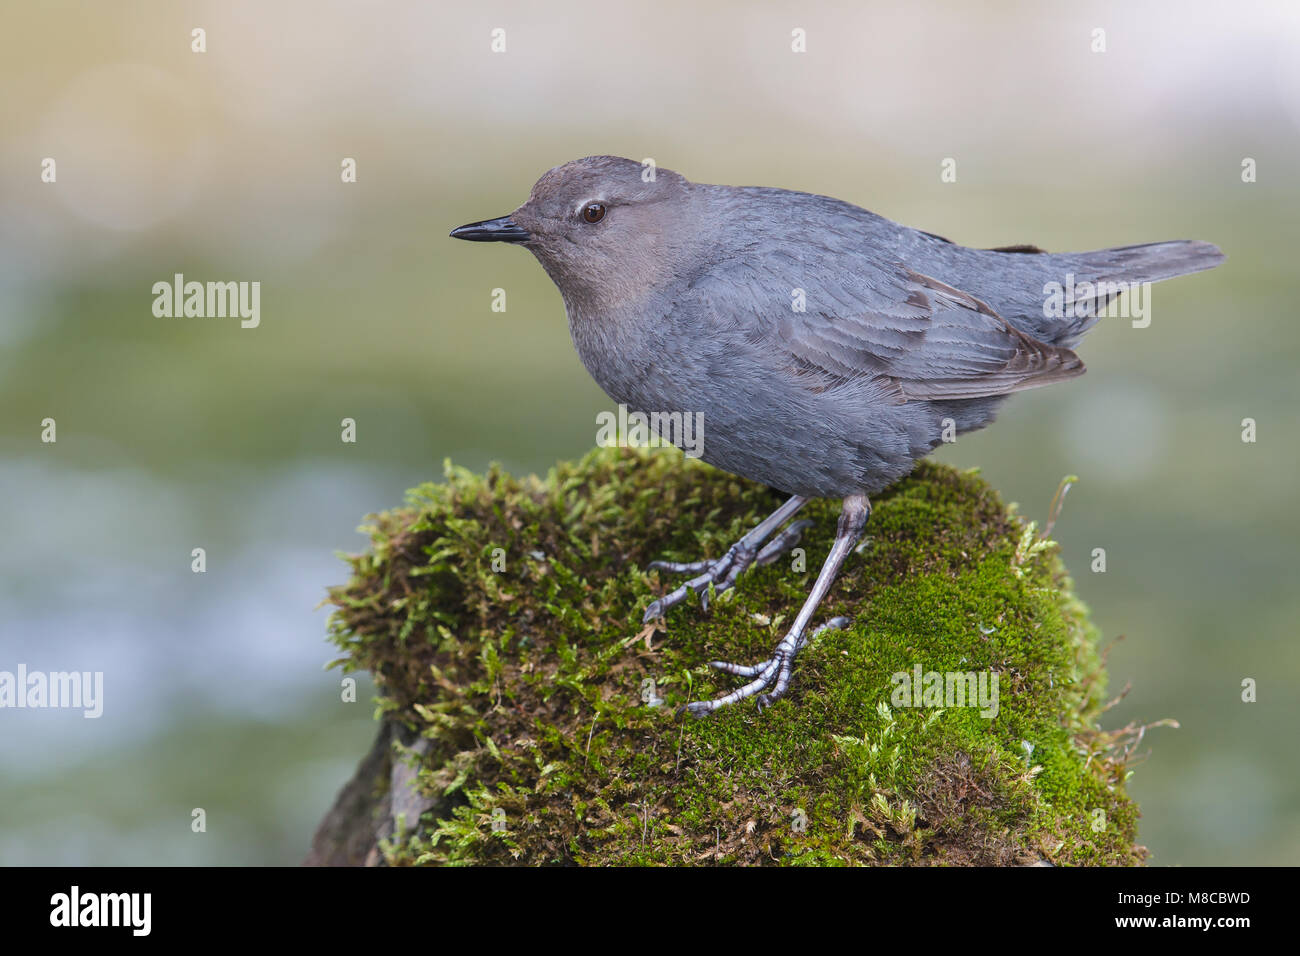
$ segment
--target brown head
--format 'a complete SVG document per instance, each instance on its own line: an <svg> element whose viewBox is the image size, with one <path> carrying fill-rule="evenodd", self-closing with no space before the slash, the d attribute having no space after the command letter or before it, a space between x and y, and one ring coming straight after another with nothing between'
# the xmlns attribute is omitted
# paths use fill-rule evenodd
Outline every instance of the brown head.
<svg viewBox="0 0 1300 956"><path fill-rule="evenodd" d="M677 173L613 156L591 156L552 168L536 182L527 201L508 216L464 225L450 232L452 237L474 241L501 241L522 245L532 251L572 306L604 308L636 302L675 270L682 251L686 205L690 200L690 182Z"/></svg>

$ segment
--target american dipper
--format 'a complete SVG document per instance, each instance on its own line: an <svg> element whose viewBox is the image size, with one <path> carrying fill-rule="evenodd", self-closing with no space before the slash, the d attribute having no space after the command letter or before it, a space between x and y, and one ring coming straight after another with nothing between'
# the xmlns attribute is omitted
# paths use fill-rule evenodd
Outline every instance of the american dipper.
<svg viewBox="0 0 1300 956"><path fill-rule="evenodd" d="M694 576L649 606L643 619L657 618L692 592L726 591L750 565L770 562L794 544L807 521L776 532L812 497L842 498L836 538L803 608L768 660L751 666L712 661L712 666L749 682L723 697L687 705L698 716L757 694L760 709L787 692L794 658L807 641L812 617L866 526L870 496L904 476L946 437L984 427L1008 394L1082 375L1086 368L1071 349L1117 295L1135 286L1212 268L1225 258L1213 244L1183 240L1052 255L1030 245L978 250L899 224L834 198L779 189L697 184L667 169L612 156L592 156L555 167L539 178L526 202L508 216L460 226L449 234L457 239L519 243L534 254L563 295L572 340L585 367L609 397L635 411L704 415L703 460L734 474L778 488L792 497L713 562L654 562L650 567Z"/></svg>

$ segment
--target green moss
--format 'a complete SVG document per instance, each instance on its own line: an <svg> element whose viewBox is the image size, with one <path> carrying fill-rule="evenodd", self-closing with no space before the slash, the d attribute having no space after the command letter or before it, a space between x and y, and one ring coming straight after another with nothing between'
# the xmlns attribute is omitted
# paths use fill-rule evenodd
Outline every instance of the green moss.
<svg viewBox="0 0 1300 956"><path fill-rule="evenodd" d="M383 847L389 863L771 864L994 863L1130 864L1146 855L1134 842L1137 809L1123 791L1126 732L1098 731L1104 682L1094 634L1050 543L1044 546L977 476L928 463L875 501L866 544L848 562L817 618L847 615L852 626L820 635L798 658L792 692L761 714L749 701L701 719L678 715L677 705L733 689L736 681L705 666L713 658L749 662L766 658L807 593L834 534L837 501L810 504L804 570L787 559L747 573L704 612L694 603L670 611L664 630L642 629L644 606L678 581L643 569L653 559L715 557L782 500L774 492L664 451L596 450L580 462L561 464L544 480L447 468L446 483L413 489L406 507L372 516L370 552L350 558L353 580L331 592L333 640L346 652L342 668L372 670L382 692L381 711L428 740L419 761L419 785L432 804L420 827ZM891 674L922 671L990 672L998 677L999 711L991 720L972 707L899 707L892 703ZM642 699L647 680L664 704L650 707Z"/></svg>

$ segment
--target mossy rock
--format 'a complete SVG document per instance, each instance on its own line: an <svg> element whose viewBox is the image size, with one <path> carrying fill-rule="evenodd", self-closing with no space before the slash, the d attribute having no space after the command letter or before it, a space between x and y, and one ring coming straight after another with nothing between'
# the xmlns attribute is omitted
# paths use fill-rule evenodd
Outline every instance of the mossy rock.
<svg viewBox="0 0 1300 956"><path fill-rule="evenodd" d="M372 516L370 552L350 558L352 581L331 591L331 631L345 671L370 670L380 687L381 741L318 835L312 861L405 864L1134 864L1146 855L1135 843L1137 808L1124 793L1125 754L1120 736L1098 730L1105 683L1094 632L1052 545L1019 519L977 475L930 463L874 500L865 545L851 556L816 619L847 615L849 627L820 634L797 659L792 690L766 711L746 701L699 720L678 712L679 704L728 692L737 680L707 667L708 660L765 660L802 603L833 537L839 502L813 502L804 513L815 522L803 535L806 569L790 557L748 572L704 611L694 602L673 609L659 630L642 628L642 609L679 579L644 570L651 560L716 557L783 499L776 492L686 459L679 452L600 449L541 478L516 479L494 468L484 477L448 466L446 482L414 488L405 507ZM926 672L988 672L998 677L999 707L991 719L974 707L899 707L891 675Z"/></svg>

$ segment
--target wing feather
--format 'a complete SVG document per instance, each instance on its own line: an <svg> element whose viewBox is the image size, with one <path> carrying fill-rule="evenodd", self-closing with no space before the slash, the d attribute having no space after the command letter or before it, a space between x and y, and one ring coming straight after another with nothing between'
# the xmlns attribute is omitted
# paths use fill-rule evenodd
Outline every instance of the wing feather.
<svg viewBox="0 0 1300 956"><path fill-rule="evenodd" d="M932 277L889 262L844 275L806 255L800 257L783 250L773 256L732 259L725 269L716 264L692 284L691 293L716 321L740 325L746 337L811 389L821 391L865 376L883 380L897 402L967 399L1001 395L1082 375L1085 366L1072 350L1043 343L1020 331L981 300ZM792 297L804 292L805 311L792 309Z"/></svg>

